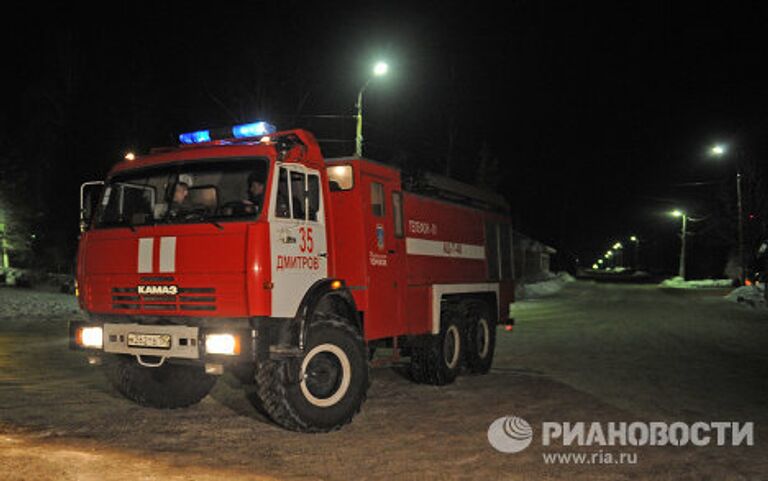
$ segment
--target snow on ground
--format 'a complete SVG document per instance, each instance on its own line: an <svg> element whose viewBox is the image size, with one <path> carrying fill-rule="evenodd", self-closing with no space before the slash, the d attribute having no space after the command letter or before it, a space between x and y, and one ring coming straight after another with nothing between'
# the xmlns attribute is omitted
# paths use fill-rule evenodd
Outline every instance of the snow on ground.
<svg viewBox="0 0 768 481"><path fill-rule="evenodd" d="M725 297L729 301L756 307L766 307L764 295L764 286L743 286L733 290L733 291Z"/></svg>
<svg viewBox="0 0 768 481"><path fill-rule="evenodd" d="M549 273L546 279L538 282L524 283L517 285L515 299L522 300L539 298L548 296L556 293L563 289L566 284L575 280L571 275L566 272L561 272L557 274Z"/></svg>
<svg viewBox="0 0 768 481"><path fill-rule="evenodd" d="M689 280L687 281L680 277L676 277L665 280L660 284L662 287L675 288L727 288L733 286L733 281L730 279L716 279L694 280Z"/></svg>
<svg viewBox="0 0 768 481"><path fill-rule="evenodd" d="M19 316L39 316L76 314L80 312L77 300L74 295L20 288L0 287L0 318L11 318Z"/></svg>

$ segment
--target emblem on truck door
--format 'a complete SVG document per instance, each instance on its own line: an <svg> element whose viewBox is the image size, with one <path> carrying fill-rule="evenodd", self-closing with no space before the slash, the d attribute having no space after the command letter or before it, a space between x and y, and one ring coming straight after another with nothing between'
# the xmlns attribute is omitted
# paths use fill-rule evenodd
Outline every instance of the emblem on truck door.
<svg viewBox="0 0 768 481"><path fill-rule="evenodd" d="M377 246L379 250L384 250L385 246L385 237L384 226L381 224L377 224L376 227L376 234Z"/></svg>

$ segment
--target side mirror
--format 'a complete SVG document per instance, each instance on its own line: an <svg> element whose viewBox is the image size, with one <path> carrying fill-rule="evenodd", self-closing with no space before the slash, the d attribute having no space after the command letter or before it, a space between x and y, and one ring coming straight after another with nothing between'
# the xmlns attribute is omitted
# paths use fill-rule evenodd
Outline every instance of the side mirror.
<svg viewBox="0 0 768 481"><path fill-rule="evenodd" d="M83 232L89 227L94 214L95 214L98 202L101 197L104 186L104 181L91 181L82 184L80 190L80 231Z"/></svg>

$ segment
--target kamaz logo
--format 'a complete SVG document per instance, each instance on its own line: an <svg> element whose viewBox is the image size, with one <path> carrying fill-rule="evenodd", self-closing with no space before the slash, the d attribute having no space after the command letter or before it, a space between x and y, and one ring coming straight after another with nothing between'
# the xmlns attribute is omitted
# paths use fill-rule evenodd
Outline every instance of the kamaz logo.
<svg viewBox="0 0 768 481"><path fill-rule="evenodd" d="M174 285L141 285L136 288L139 295L173 295L178 295L178 287Z"/></svg>

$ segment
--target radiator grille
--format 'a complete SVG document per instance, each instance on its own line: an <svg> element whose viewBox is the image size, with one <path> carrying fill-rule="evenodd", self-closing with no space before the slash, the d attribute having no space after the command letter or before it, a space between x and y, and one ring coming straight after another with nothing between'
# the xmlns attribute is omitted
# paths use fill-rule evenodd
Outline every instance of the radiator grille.
<svg viewBox="0 0 768 481"><path fill-rule="evenodd" d="M113 287L111 291L112 297L112 308L118 310L178 311L216 311L216 289L211 287L178 287L178 295L152 294L138 294L138 287ZM152 278L152 281L172 282L173 278ZM147 278L141 278L142 283L151 280Z"/></svg>

